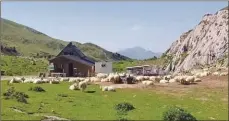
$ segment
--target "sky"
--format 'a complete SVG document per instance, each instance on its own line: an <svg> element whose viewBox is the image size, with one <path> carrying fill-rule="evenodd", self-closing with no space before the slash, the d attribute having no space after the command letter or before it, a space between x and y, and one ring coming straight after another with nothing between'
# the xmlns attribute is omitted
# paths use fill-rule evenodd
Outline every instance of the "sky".
<svg viewBox="0 0 229 121"><path fill-rule="evenodd" d="M201 20L204 14L211 13L215 13L228 5L228 1L222 2L223 1L215 2L182 2L178 1L170 2L167 1L159 2L154 1L150 2L122 2L118 1L114 2L90 2L64 1L60 2L56 1L42 2L7 2L3 1L1 7L2 17L24 25L28 26L48 35L49 36L66 41L76 41L81 43L90 42L100 46L110 51L115 52L124 49L138 46L154 52L163 52L167 50L173 42L180 38L181 34L195 27Z"/></svg>

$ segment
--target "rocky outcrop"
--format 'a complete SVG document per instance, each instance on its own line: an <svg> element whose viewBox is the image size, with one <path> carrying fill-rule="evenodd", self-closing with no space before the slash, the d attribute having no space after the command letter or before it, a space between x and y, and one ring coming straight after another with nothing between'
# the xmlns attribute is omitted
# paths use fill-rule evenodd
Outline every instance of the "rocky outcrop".
<svg viewBox="0 0 229 121"><path fill-rule="evenodd" d="M213 14L208 14L204 15L201 21L194 29L190 30L187 32L182 34L179 39L172 43L171 47L166 51L166 55L172 55L173 59L172 58L173 67L175 68L175 72L185 71L191 69L195 67L198 67L198 65L204 65L208 64L210 65L214 64L220 59L228 58L228 11L227 6L226 8L219 10L217 13ZM228 66L228 64L221 64L224 65Z"/></svg>

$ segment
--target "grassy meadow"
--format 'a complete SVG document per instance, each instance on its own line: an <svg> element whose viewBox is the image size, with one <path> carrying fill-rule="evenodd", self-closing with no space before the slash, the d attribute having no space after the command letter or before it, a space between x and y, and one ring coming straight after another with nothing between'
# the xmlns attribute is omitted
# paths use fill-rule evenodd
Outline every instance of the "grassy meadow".
<svg viewBox="0 0 229 121"><path fill-rule="evenodd" d="M161 120L163 112L167 110L171 106L176 105L185 109L189 112L199 120L209 120L212 118L219 120L228 120L228 101L223 101L220 99L224 98L227 94L226 90L222 89L207 89L195 88L188 92L183 95L172 95L169 93L160 93L155 90L151 89L119 89L115 92L103 92L100 90L98 85L89 85L85 92L77 91L73 91L68 89L71 84L67 82L63 82L60 84L30 84L20 83L7 85L7 81L1 81L2 112L1 116L3 120L39 120L43 118L42 115L46 115L57 116L73 120L117 120L118 116L116 111L114 108L115 105L122 102L129 102L136 108L125 115L123 117L129 120ZM14 86L16 91L23 92L29 96L27 100L28 104L21 103L13 99L4 99L3 93L11 86ZM46 92L38 92L28 91L29 87L39 86L43 88ZM9 107L14 107L25 112L30 114L25 114L16 112ZM208 98L208 100L200 100L203 96Z"/></svg>
<svg viewBox="0 0 229 121"><path fill-rule="evenodd" d="M39 72L46 72L48 68L48 61L45 59L40 58L40 59L22 57L10 56L1 56L1 71L5 71L5 74L3 75L12 76L30 75L38 75Z"/></svg>

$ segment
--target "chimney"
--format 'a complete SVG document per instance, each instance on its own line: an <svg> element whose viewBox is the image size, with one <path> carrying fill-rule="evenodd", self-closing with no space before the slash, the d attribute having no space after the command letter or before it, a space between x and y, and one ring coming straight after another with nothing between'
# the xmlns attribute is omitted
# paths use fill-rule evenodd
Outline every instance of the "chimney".
<svg viewBox="0 0 229 121"><path fill-rule="evenodd" d="M71 47L72 43L72 42L70 42L69 44Z"/></svg>

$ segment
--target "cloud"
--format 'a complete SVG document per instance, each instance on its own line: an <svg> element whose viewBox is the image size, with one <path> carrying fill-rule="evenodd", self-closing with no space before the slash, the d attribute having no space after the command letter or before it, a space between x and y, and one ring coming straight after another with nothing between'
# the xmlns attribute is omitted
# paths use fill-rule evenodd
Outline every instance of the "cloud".
<svg viewBox="0 0 229 121"><path fill-rule="evenodd" d="M143 28L141 25L134 25L131 29L131 30L136 31L137 31Z"/></svg>

